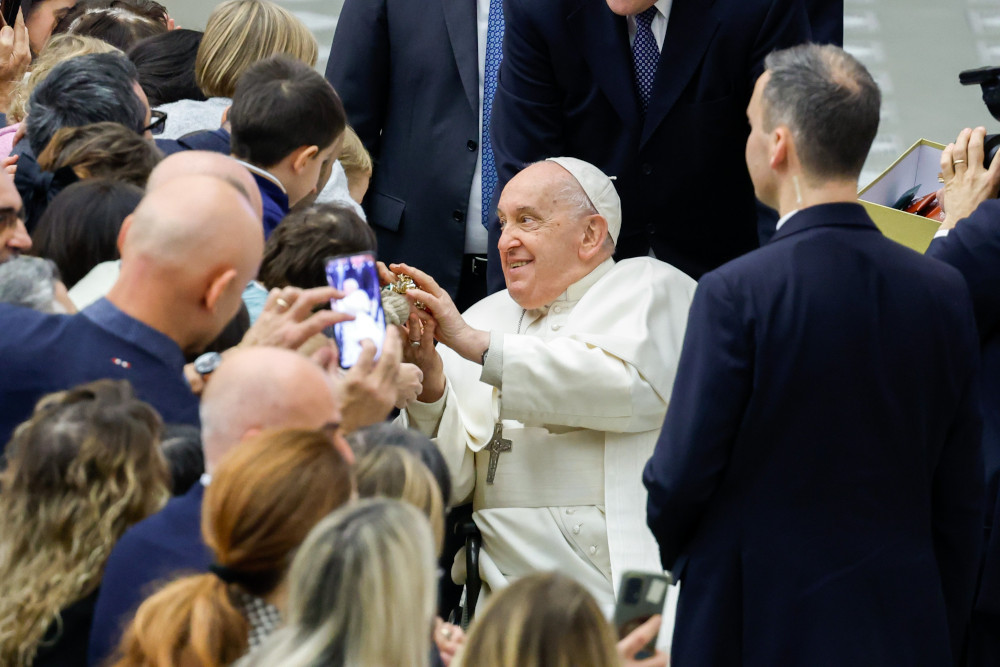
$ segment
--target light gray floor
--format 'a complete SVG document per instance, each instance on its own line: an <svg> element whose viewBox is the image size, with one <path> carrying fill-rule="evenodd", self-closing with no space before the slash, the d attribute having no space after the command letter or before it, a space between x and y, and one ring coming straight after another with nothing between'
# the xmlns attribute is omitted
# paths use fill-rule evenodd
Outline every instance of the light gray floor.
<svg viewBox="0 0 1000 667"><path fill-rule="evenodd" d="M881 127L861 179L862 186L871 181L912 143L922 138L949 143L964 126L984 125L992 132L1000 132L1000 123L992 118L982 103L979 88L958 85L958 74L961 70L991 64L1000 66L1000 0L845 0L845 46L868 66L883 90L884 101ZM330 44L343 0L278 0L305 22L315 34L320 46L319 71L324 70ZM177 22L185 27L202 30L209 14L216 3L191 0L164 0Z"/></svg>

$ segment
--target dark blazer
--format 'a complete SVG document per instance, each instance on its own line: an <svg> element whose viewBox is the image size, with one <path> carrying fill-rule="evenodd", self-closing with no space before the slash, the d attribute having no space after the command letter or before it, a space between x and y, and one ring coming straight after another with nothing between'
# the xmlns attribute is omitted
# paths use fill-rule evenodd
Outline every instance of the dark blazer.
<svg viewBox="0 0 1000 667"><path fill-rule="evenodd" d="M375 160L372 181L363 206L377 234L380 258L388 262L407 262L430 273L454 297L457 291L464 248L468 201L480 144L476 0L346 0L340 15L325 75L343 99L349 122Z"/></svg>
<svg viewBox="0 0 1000 667"><path fill-rule="evenodd" d="M948 666L961 646L972 603L981 537L982 470L977 385L978 348L971 304L959 272L884 238L858 204L834 204L807 208L790 219L764 247L703 276L694 297L673 392L661 435L643 476L649 492L648 523L659 544L663 565L682 580L672 654L672 665Z"/></svg>
<svg viewBox="0 0 1000 667"><path fill-rule="evenodd" d="M986 474L985 517L985 550L975 609L1000 621L1000 201L988 199L971 216L962 221L943 238L935 239L927 251L928 255L952 265L962 273L970 290L982 347L982 385L983 447ZM995 626L991 635L996 654L1000 657L1000 626Z"/></svg>
<svg viewBox="0 0 1000 667"><path fill-rule="evenodd" d="M604 0L505 0L504 56L492 114L491 133L499 177L497 192L528 163L563 154L591 162L613 177L622 202L623 225L616 258L646 255L651 245L657 256L695 277L758 246L756 201L743 156L749 129L745 113L757 77L763 70L763 58L772 50L808 41L810 32L801 0L674 0L648 111L644 120L637 101L626 19L612 13ZM498 261L490 261L490 292L503 288ZM499 230L494 219L490 229L491 259L496 259Z"/></svg>
<svg viewBox="0 0 1000 667"><path fill-rule="evenodd" d="M88 647L89 636L98 590L94 591L60 610L58 622L54 621L50 624L36 653L32 667L85 667Z"/></svg>
<svg viewBox="0 0 1000 667"><path fill-rule="evenodd" d="M183 574L207 572L213 557L201 536L201 509L205 486L198 482L184 495L171 499L162 510L130 528L115 546L108 559L94 614L87 657L89 666L97 667L116 651L123 630L131 620L139 605L163 583Z"/></svg>

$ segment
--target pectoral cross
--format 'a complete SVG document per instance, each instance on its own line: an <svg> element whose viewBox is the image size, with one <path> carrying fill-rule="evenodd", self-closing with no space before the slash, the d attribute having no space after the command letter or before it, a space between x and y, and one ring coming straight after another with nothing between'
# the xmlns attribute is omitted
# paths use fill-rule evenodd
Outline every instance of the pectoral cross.
<svg viewBox="0 0 1000 667"><path fill-rule="evenodd" d="M512 440L503 439L502 424L498 422L495 427L492 437L486 448L490 453L486 481L491 486L494 482L500 454L511 451L512 447Z"/></svg>

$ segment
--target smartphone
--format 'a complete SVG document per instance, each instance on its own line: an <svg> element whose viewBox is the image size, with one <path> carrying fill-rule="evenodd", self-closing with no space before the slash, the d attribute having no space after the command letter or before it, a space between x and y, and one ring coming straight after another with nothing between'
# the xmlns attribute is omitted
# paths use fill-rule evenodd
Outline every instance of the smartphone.
<svg viewBox="0 0 1000 667"><path fill-rule="evenodd" d="M354 315L354 319L336 324L333 328L334 337L340 352L340 366L345 369L353 366L357 361L361 352L361 341L369 338L376 346L376 360L380 357L385 336L386 327L374 252L364 252L355 254L327 258L325 265L326 274L329 285L345 293L344 298L331 300L331 306L333 310Z"/></svg>
<svg viewBox="0 0 1000 667"><path fill-rule="evenodd" d="M0 12L4 20L5 25L13 26L19 9L22 9L26 16L31 6L31 0L2 0L0 3Z"/></svg>
<svg viewBox="0 0 1000 667"><path fill-rule="evenodd" d="M652 573L628 571L623 574L617 602L615 609L613 622L620 639L625 637L654 615L662 614L668 589L672 581L669 573ZM636 654L635 659L641 659L652 656L656 650L656 636Z"/></svg>

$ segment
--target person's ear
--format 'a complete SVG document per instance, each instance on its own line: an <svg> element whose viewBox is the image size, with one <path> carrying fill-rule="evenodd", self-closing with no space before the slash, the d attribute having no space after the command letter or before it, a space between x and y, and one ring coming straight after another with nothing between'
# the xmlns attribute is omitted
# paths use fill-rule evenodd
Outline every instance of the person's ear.
<svg viewBox="0 0 1000 667"><path fill-rule="evenodd" d="M585 261L592 259L602 248L608 233L608 226L606 218L598 214L594 214L587 217L583 231L583 237L579 252L580 258Z"/></svg>
<svg viewBox="0 0 1000 667"><path fill-rule="evenodd" d="M235 268L228 268L215 276L210 282L204 296L205 307L210 311L215 312L223 295L234 282L237 276L237 272Z"/></svg>
<svg viewBox="0 0 1000 667"><path fill-rule="evenodd" d="M124 220L121 226L118 234L116 244L120 255L121 253L127 233L130 228L134 218L134 214L129 214Z"/></svg>
<svg viewBox="0 0 1000 667"><path fill-rule="evenodd" d="M790 152L793 150L793 140L789 128L784 125L779 125L771 134L770 158L769 163L772 170L776 169L782 165L787 164Z"/></svg>
<svg viewBox="0 0 1000 667"><path fill-rule="evenodd" d="M290 164L293 174L300 174L305 168L310 160L319 154L319 147L314 144L309 146L302 146L292 152Z"/></svg>

